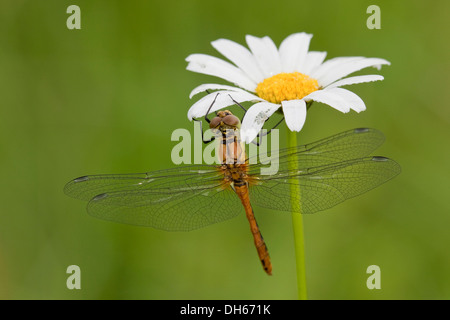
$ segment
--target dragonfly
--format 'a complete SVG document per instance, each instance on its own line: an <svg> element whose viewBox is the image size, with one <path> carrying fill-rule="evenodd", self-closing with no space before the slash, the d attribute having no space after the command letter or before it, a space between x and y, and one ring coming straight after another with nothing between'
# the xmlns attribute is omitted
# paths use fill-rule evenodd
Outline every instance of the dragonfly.
<svg viewBox="0 0 450 320"><path fill-rule="evenodd" d="M77 178L67 183L63 189L67 195L80 200L88 201L87 210L90 215L102 219L127 224L150 227L170 231L188 231L201 228L233 218L244 211L248 220L258 256L264 270L268 275L272 275L272 265L268 250L256 220L252 205L280 211L309 214L328 209L346 200L364 193L388 181L400 173L400 166L394 160L380 156L369 155L384 142L384 136L380 131L370 128L359 128L346 131L305 145L272 151L270 157L278 160L278 171L263 175L261 169L265 167L264 161L256 162L245 156L245 150L240 142L239 135L240 119L226 110L218 112L210 122L210 127L219 131L218 143L223 146L222 158L219 164L207 165L186 165L164 170L141 173L88 175ZM297 194L290 194L293 185L301 192ZM228 157L228 150L232 150L232 162ZM261 160L265 155L259 155ZM295 159L295 165L291 162Z"/></svg>

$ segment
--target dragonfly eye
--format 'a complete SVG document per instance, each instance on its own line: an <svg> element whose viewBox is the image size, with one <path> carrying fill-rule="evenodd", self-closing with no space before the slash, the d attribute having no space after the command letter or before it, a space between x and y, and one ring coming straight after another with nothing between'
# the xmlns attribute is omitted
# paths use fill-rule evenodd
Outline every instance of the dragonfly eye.
<svg viewBox="0 0 450 320"><path fill-rule="evenodd" d="M218 127L220 124L222 120L222 118L218 117L214 117L210 122L209 127L210 125L210 129L214 129Z"/></svg>
<svg viewBox="0 0 450 320"><path fill-rule="evenodd" d="M229 126L233 126L234 127L238 126L240 122L239 118L233 115L227 115L222 119L223 123Z"/></svg>

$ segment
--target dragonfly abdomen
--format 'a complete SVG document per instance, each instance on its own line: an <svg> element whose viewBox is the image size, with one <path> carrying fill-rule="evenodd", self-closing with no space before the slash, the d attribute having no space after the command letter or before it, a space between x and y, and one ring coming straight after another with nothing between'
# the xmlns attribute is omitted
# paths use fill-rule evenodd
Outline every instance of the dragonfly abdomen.
<svg viewBox="0 0 450 320"><path fill-rule="evenodd" d="M242 180L234 181L234 188L236 193L239 197L245 209L246 215L248 220L250 224L250 228L254 239L254 243L260 260L262 264L263 268L268 275L272 275L272 267L270 258L266 244L261 233L258 225L251 205L249 199L248 187L246 182Z"/></svg>

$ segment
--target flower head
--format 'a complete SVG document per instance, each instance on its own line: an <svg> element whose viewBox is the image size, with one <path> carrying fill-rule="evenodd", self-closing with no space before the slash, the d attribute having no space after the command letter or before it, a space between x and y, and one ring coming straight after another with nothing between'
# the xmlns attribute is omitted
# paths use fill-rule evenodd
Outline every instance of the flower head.
<svg viewBox="0 0 450 320"><path fill-rule="evenodd" d="M204 116L209 109L210 113L231 105L247 101L256 102L247 111L242 122L241 136L248 144L255 138L267 119L281 107L288 127L293 131L301 131L306 118L306 103L313 101L324 103L342 112L346 113L352 110L360 112L367 108L361 98L352 92L340 87L346 85L383 80L382 75L364 75L344 78L357 71L369 67L380 69L382 65L389 65L389 61L379 58L353 57L339 57L324 61L327 52L309 51L309 45L312 35L305 33L295 33L283 40L279 49L269 37L258 38L247 34L246 41L249 49L230 40L220 39L212 42L213 47L233 63L230 63L215 57L203 54L192 54L186 58L188 70L218 77L230 82L237 86L231 86L209 83L198 86L191 92L190 97L207 90L218 90L205 96L192 105L188 112L188 119Z"/></svg>

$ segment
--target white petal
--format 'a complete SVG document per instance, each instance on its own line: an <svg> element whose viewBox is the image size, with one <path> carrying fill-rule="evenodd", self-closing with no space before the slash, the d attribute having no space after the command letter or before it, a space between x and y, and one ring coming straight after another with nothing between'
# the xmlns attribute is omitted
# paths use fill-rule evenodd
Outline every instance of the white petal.
<svg viewBox="0 0 450 320"><path fill-rule="evenodd" d="M323 103L328 105L344 113L346 113L350 111L350 107L347 105L345 100L339 95L335 93L334 93L330 90L320 90L313 92L305 97L303 99L307 102L311 100Z"/></svg>
<svg viewBox="0 0 450 320"><path fill-rule="evenodd" d="M197 94L201 92L203 92L207 90L226 90L240 92L248 92L241 89L239 88L226 85L216 84L212 84L208 83L210 84L203 84L198 86L192 90L189 96L190 99Z"/></svg>
<svg viewBox="0 0 450 320"><path fill-rule="evenodd" d="M326 61L316 68L311 72L310 76L316 79L317 79L324 76L328 74L329 70L331 70L337 66L352 61L357 61L365 58L363 57L337 57Z"/></svg>
<svg viewBox="0 0 450 320"><path fill-rule="evenodd" d="M307 53L305 60L302 66L300 66L299 71L303 73L308 75L309 74L319 66L322 64L327 54L327 52L326 52L311 51Z"/></svg>
<svg viewBox="0 0 450 320"><path fill-rule="evenodd" d="M188 70L214 76L219 77L235 84L242 88L253 92L256 88L256 83L247 76L243 71L229 63L225 61L212 56L207 55L203 54L192 54L185 59L189 62L187 69Z"/></svg>
<svg viewBox="0 0 450 320"><path fill-rule="evenodd" d="M263 81L264 77L257 63L252 54L248 49L241 45L235 42L225 39L219 39L211 43L213 47L237 66L248 75L248 77L257 83Z"/></svg>
<svg viewBox="0 0 450 320"><path fill-rule="evenodd" d="M207 113L211 113L228 106L236 104L231 98L231 97L239 103L246 101L264 101L264 100L250 93L245 92L227 91L220 91L211 93L205 96L192 105L188 112L188 116L189 120L196 118L204 117Z"/></svg>
<svg viewBox="0 0 450 320"><path fill-rule="evenodd" d="M302 128L305 122L306 118L306 104L304 100L300 99L301 100L296 100L282 101L283 114L285 118L286 124L291 131L299 132Z"/></svg>
<svg viewBox="0 0 450 320"><path fill-rule="evenodd" d="M241 127L241 139L245 141L246 143L250 143L258 134L262 128L265 122L275 111L279 109L280 105L275 104L267 102L259 102L250 107L247 111L243 119Z"/></svg>
<svg viewBox="0 0 450 320"><path fill-rule="evenodd" d="M265 78L270 77L281 72L281 64L279 54L277 48L273 42L269 37L258 38L250 35L246 35L246 41L253 54L253 55L259 66L262 71Z"/></svg>
<svg viewBox="0 0 450 320"><path fill-rule="evenodd" d="M331 84L326 87L328 88L332 88L355 84L368 82L379 81L384 79L384 77L380 75L364 75L360 76L356 76L347 78L334 82Z"/></svg>
<svg viewBox="0 0 450 320"><path fill-rule="evenodd" d="M280 46L279 51L280 58L283 72L289 72L300 71L299 67L303 65L309 48L309 44L313 34L301 33L297 33L291 35L284 39Z"/></svg>
<svg viewBox="0 0 450 320"><path fill-rule="evenodd" d="M353 110L359 113L360 112L366 110L366 107L364 102L359 96L352 92L346 89L340 88L333 88L331 89L327 89L324 91L329 92L333 92L331 93L336 94L342 98L345 102L348 107L349 107Z"/></svg>
<svg viewBox="0 0 450 320"><path fill-rule="evenodd" d="M381 65L389 65L390 63L386 60L379 58L365 58L360 60L352 61L348 61L344 63L336 65L325 74L317 78L319 85L325 87L333 82L342 78L352 73L368 67L375 67L379 69Z"/></svg>

